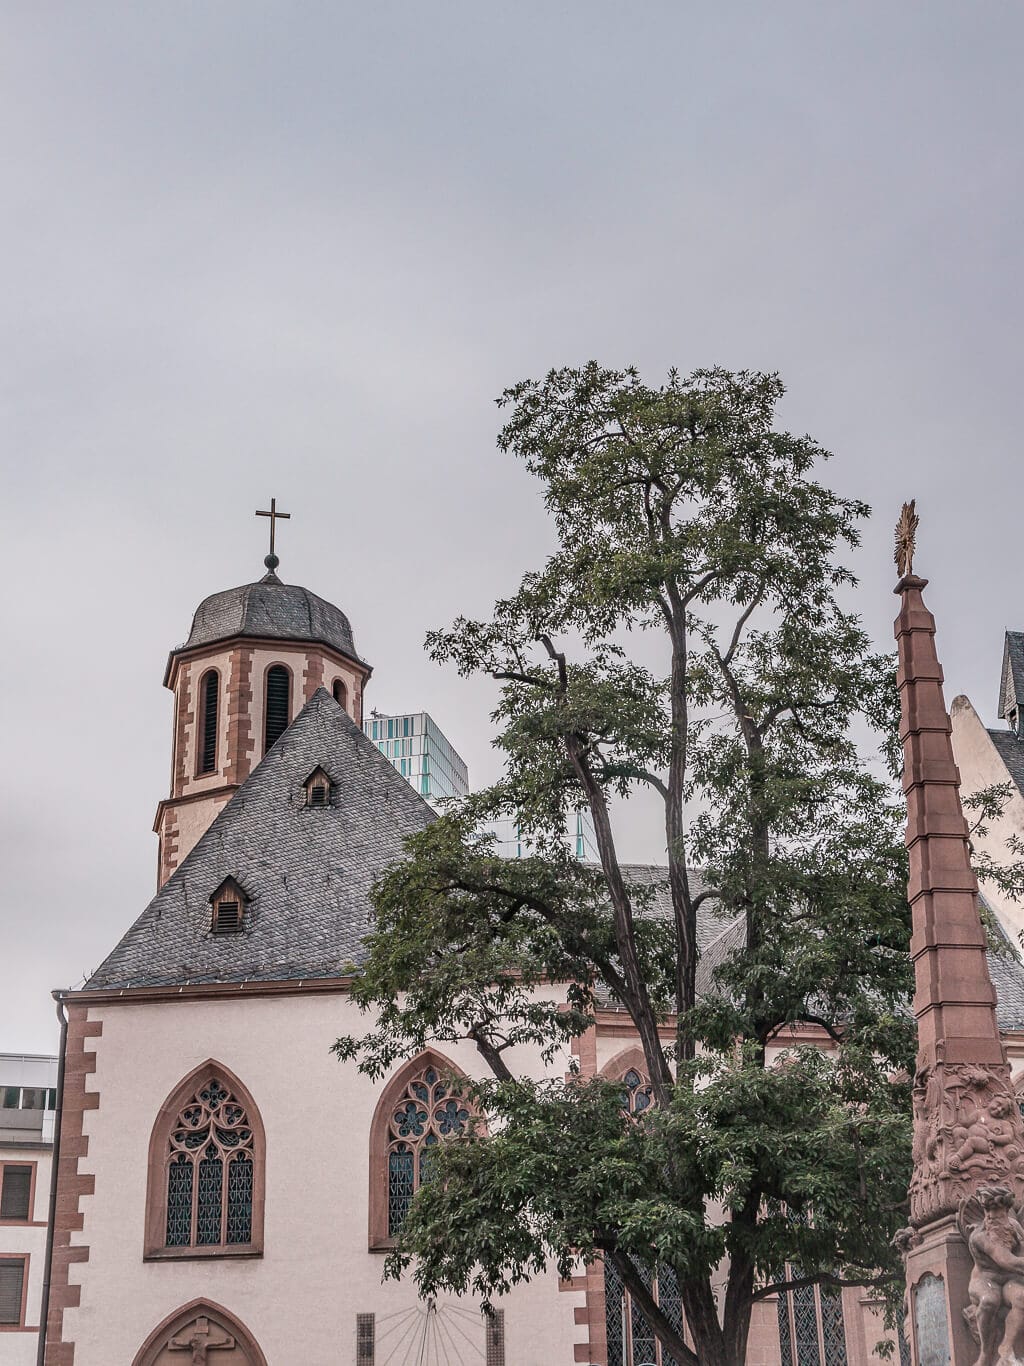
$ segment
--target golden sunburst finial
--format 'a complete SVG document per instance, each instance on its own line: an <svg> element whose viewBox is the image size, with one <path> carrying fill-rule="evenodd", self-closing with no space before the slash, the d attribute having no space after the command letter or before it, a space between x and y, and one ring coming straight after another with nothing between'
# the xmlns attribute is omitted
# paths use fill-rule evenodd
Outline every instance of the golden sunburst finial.
<svg viewBox="0 0 1024 1366"><path fill-rule="evenodd" d="M915 511L916 499L903 504L900 517L896 525L895 540L895 553L894 558L900 578L913 574L913 559L916 542L916 534L919 523L919 518Z"/></svg>

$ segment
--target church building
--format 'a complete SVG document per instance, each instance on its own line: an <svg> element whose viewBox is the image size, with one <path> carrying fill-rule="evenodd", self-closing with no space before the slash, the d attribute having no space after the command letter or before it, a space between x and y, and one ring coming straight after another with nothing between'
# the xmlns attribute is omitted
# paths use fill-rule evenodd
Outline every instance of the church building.
<svg viewBox="0 0 1024 1366"><path fill-rule="evenodd" d="M281 582L273 554L261 581L212 595L199 605L186 644L171 651L163 681L174 694L171 788L156 813L158 893L80 990L59 993L67 1013L52 1272L49 1286L45 1366L383 1366L387 1363L542 1363L588 1361L585 1288L545 1276L509 1296L503 1311L488 1319L468 1299L421 1303L411 1281L382 1283L384 1256L417 1186L428 1147L466 1125L467 1110L446 1092L445 1076L479 1065L472 1044L415 1058L378 1085L329 1052L337 1036L367 1027L347 996L368 923L370 884L403 853L403 840L435 815L362 730L363 694L370 675L344 612L308 590ZM523 1055L518 1070L541 1075L538 1059Z"/></svg>
<svg viewBox="0 0 1024 1366"><path fill-rule="evenodd" d="M56 1214L46 1304L45 1366L565 1366L672 1366L627 1297L597 1263L564 1282L553 1271L513 1290L491 1318L469 1297L420 1302L412 1280L382 1282L383 1261L421 1178L429 1148L467 1125L468 1111L445 1087L451 1073L479 1073L480 1059L470 1042L421 1054L376 1083L331 1055L335 1038L367 1028L348 993L369 921L371 884L403 851L403 840L435 818L432 810L363 731L364 694L371 675L343 611L304 588L281 582L273 552L262 580L210 596L198 606L188 640L170 654L163 682L174 694L171 788L154 821L159 843L157 894L81 989L57 993L66 1014L57 1149ZM870 1366L883 1327L868 1292L852 1289L830 1296L811 1288L755 1305L747 1366ZM631 1021L609 1004L571 1050L582 1073L619 1081L631 1112L651 1102ZM1002 1028L1017 1071L1024 1060L1024 976L1014 960L993 960ZM740 926L721 923L706 902L700 929L704 975L729 952ZM547 1066L524 1048L508 1060L514 1073L538 1077L570 1071L570 1051ZM634 866L626 872L668 905L666 869ZM667 1313L678 1314L678 1296L669 1276L653 1287Z"/></svg>

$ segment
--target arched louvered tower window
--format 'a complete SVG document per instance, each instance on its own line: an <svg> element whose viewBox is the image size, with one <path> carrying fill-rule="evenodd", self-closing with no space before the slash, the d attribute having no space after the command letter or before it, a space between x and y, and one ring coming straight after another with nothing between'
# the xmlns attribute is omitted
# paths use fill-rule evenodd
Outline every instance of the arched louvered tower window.
<svg viewBox="0 0 1024 1366"><path fill-rule="evenodd" d="M288 726L290 718L290 698L291 676L289 671L284 665L273 665L268 670L266 676L265 699L264 752L268 751Z"/></svg>
<svg viewBox="0 0 1024 1366"><path fill-rule="evenodd" d="M200 683L200 721L198 733L198 760L197 773L204 774L215 772L217 767L217 744L219 677L217 670L211 668L203 676Z"/></svg>
<svg viewBox="0 0 1024 1366"><path fill-rule="evenodd" d="M262 1249L263 1172L265 1141L261 1119L252 1098L227 1069L211 1060L184 1080L163 1106L151 1137L147 1218L147 1257L254 1253Z"/></svg>
<svg viewBox="0 0 1024 1366"><path fill-rule="evenodd" d="M347 709L347 689L345 683L339 678L334 681L332 690L334 699L341 707Z"/></svg>

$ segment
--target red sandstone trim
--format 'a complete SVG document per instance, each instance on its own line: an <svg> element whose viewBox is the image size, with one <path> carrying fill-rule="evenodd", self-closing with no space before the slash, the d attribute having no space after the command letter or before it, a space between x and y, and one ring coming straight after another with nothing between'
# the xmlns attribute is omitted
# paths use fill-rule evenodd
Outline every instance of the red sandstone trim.
<svg viewBox="0 0 1024 1366"><path fill-rule="evenodd" d="M303 702L308 702L317 690L324 685L325 667L325 660L323 654L317 653L307 655L306 666L303 672Z"/></svg>
<svg viewBox="0 0 1024 1366"><path fill-rule="evenodd" d="M225 779L230 784L241 784L250 773L254 745L251 726L253 697L252 683L253 649L248 647L240 647L231 652L228 700L228 749L225 768Z"/></svg>
<svg viewBox="0 0 1024 1366"><path fill-rule="evenodd" d="M70 1283L71 1264L89 1261L90 1248L86 1243L71 1244L72 1234L84 1230L84 1216L80 1203L82 1196L94 1194L95 1176L80 1171L80 1160L87 1156L89 1139L83 1133L85 1111L100 1107L100 1093L86 1089L86 1079L96 1071L96 1053L86 1049L86 1040L102 1035L102 1022L88 1020L87 1006L69 1002L62 1104L61 1152L54 1179L57 1183L45 1366L74 1366L75 1342L64 1338L64 1314L66 1309L79 1307L82 1287Z"/></svg>

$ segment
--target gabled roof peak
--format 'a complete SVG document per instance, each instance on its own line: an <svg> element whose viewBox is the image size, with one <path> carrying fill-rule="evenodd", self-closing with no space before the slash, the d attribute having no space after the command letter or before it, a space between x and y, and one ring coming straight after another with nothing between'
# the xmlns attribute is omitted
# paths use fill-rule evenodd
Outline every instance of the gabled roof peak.
<svg viewBox="0 0 1024 1366"><path fill-rule="evenodd" d="M371 920L371 886L384 869L404 856L404 840L435 819L434 813L324 688L319 688L88 982L89 988L172 985L188 982L275 981L341 976L348 963L358 958ZM245 934L210 935L211 889L221 889L227 875L240 885L247 899ZM306 780L320 768L329 774L334 799L311 820L300 796Z"/></svg>
<svg viewBox="0 0 1024 1366"><path fill-rule="evenodd" d="M1024 632L1007 631L1005 635L999 701L997 714L1000 718L1007 719L1012 711L1019 707L1024 707Z"/></svg>

